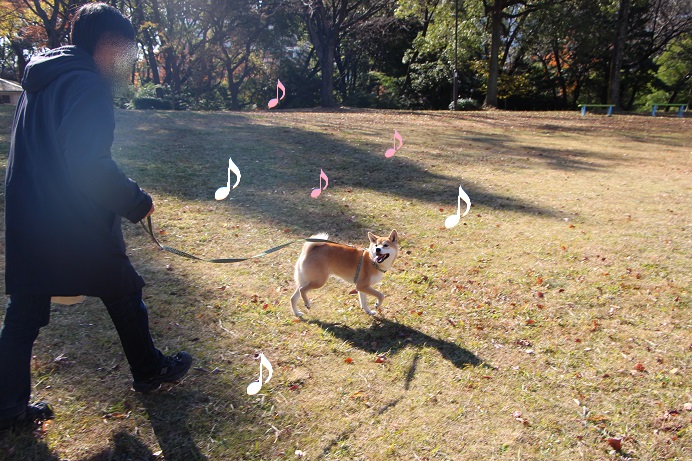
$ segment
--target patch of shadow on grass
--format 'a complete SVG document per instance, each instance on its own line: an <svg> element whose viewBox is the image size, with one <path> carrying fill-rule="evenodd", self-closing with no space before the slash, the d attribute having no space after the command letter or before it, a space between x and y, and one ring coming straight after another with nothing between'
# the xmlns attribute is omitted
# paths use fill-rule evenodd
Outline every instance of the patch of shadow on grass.
<svg viewBox="0 0 692 461"><path fill-rule="evenodd" d="M58 461L61 459L52 453L45 442L38 438L35 434L28 432L19 433L9 432L0 433L0 459L10 461L33 461L37 460L44 461Z"/></svg>
<svg viewBox="0 0 692 461"><path fill-rule="evenodd" d="M140 461L148 461L156 458L151 450L143 443L139 439L123 430L113 434L112 441L113 448L106 448L97 453L86 458L82 461L108 461L117 460Z"/></svg>
<svg viewBox="0 0 692 461"><path fill-rule="evenodd" d="M490 366L476 355L452 342L433 337L413 328L381 317L368 327L354 328L338 323L325 322L318 320L309 320L308 323L316 325L333 336L347 342L351 345L366 352L379 354L384 353L396 354L406 347L415 347L419 349L425 347L431 347L438 350L442 356L456 367L462 369L469 366ZM405 386L407 390L414 377L418 361L416 356L413 360L406 377Z"/></svg>
<svg viewBox="0 0 692 461"><path fill-rule="evenodd" d="M407 146L407 152L388 159L384 157L385 146L375 146L371 140L347 142L329 134L281 125L263 125L248 117L246 124L238 124L238 116L215 115L213 123L197 114L186 114L186 117L171 117L159 126L144 118L137 118L120 128L132 133L133 137L122 143L123 149L116 149L117 159L142 186L156 192L189 200L209 203L212 210L219 212L227 211L230 220L242 215L268 221L306 233L318 230L351 237L362 237L363 230L381 226L376 203L362 203L355 199L349 199L349 192L363 189L381 194L381 200L392 206L406 207L406 201L416 200L438 205L456 203L457 192L461 178L429 171L426 164L416 160L415 146ZM479 185L466 183L464 187L476 206L515 211L519 213L557 217L561 215L559 211L539 204L489 190ZM226 184L229 155L240 168L242 179L238 188L233 190L228 201L217 202L213 200L215 190ZM318 200L310 198L311 188L318 186L320 168L329 176L329 187ZM200 116L208 128L199 128ZM397 206L393 199L401 200Z"/></svg>
<svg viewBox="0 0 692 461"><path fill-rule="evenodd" d="M207 460L195 443L189 424L189 415L190 407L201 399L205 400L209 399L202 394L188 391L182 392L157 392L149 394L138 394L139 399L147 411L153 429L166 461L198 461Z"/></svg>
<svg viewBox="0 0 692 461"><path fill-rule="evenodd" d="M533 146L523 146L526 151L524 154L515 152L507 155L519 158L525 157L527 158L531 157L542 162L551 169L567 171L595 171L602 170L606 165L594 160L594 156L600 160L609 160L611 163L617 160L614 156L610 156L603 154L597 157L592 152L576 149L556 149Z"/></svg>

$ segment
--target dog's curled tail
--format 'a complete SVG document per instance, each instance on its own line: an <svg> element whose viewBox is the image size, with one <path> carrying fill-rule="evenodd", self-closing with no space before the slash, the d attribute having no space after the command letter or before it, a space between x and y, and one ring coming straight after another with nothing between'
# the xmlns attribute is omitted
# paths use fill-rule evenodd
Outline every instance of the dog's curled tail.
<svg viewBox="0 0 692 461"><path fill-rule="evenodd" d="M310 239L314 239L329 240L329 234L325 233L319 233L309 237ZM304 249L307 249L314 246L318 246L323 245L328 242L306 242L304 245Z"/></svg>

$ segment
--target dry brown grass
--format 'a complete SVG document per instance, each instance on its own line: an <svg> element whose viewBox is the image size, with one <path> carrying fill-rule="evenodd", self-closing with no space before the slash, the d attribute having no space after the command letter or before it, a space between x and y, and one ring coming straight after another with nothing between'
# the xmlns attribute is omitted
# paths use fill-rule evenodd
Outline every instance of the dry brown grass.
<svg viewBox="0 0 692 461"><path fill-rule="evenodd" d="M15 437L0 441L0 457L14 460L297 459L296 449L312 460L507 460L692 459L692 414L683 405L692 401L691 356L692 166L688 120L639 116L580 116L576 113L417 113L342 110L334 112L293 111L250 114L119 112L115 156L124 169L156 198L155 226L166 244L209 257L250 255L290 239L325 230L342 242L365 245L367 230L383 233L396 227L404 244L402 255L381 286L388 297L379 322L365 316L348 286L335 282L315 293L307 321L295 322L289 307L293 263L300 250L298 245L250 263L219 265L191 262L156 250L137 226L125 225L132 259L149 283L145 291L157 344L167 351L188 348L196 358L196 368L181 384L144 398L130 391L127 367L102 306L95 299L77 307L56 307L35 348L35 396L53 401L59 416L41 437ZM257 351L263 351L275 366L275 376L258 397L246 396L245 388L257 375ZM215 189L223 185L229 154L244 173L239 186L224 203L212 200ZM444 218L455 211L457 185L462 184L474 203L471 213L453 230L443 229ZM404 137L405 147L391 160L383 156L395 127ZM322 167L330 178L330 186L317 201L308 197ZM6 152L10 112L2 109L2 153ZM622 438L622 452L616 452L605 442L608 437Z"/></svg>

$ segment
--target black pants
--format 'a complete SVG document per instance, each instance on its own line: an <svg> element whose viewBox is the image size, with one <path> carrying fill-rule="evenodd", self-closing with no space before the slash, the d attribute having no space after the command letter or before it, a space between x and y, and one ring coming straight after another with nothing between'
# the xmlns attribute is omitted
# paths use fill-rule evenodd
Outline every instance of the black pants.
<svg viewBox="0 0 692 461"><path fill-rule="evenodd" d="M10 296L0 337L0 419L10 418L21 415L29 402L31 390L31 379L30 366L33 345L39 333L40 328L48 325L50 314L50 296L23 294ZM101 298L106 307L115 326L135 380L143 379L157 373L163 364L163 355L153 344L149 329L147 308L142 299L142 290L129 296Z"/></svg>

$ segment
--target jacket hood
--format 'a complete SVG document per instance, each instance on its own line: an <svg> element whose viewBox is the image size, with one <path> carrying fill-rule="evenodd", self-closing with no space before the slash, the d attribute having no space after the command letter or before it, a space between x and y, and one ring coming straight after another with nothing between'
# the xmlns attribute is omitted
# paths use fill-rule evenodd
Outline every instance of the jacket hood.
<svg viewBox="0 0 692 461"><path fill-rule="evenodd" d="M86 71L98 73L96 65L92 57L86 51L74 46L64 46L46 52L33 57L26 67L22 80L22 87L28 92L37 92L42 90L58 77L66 73L74 71Z"/></svg>

